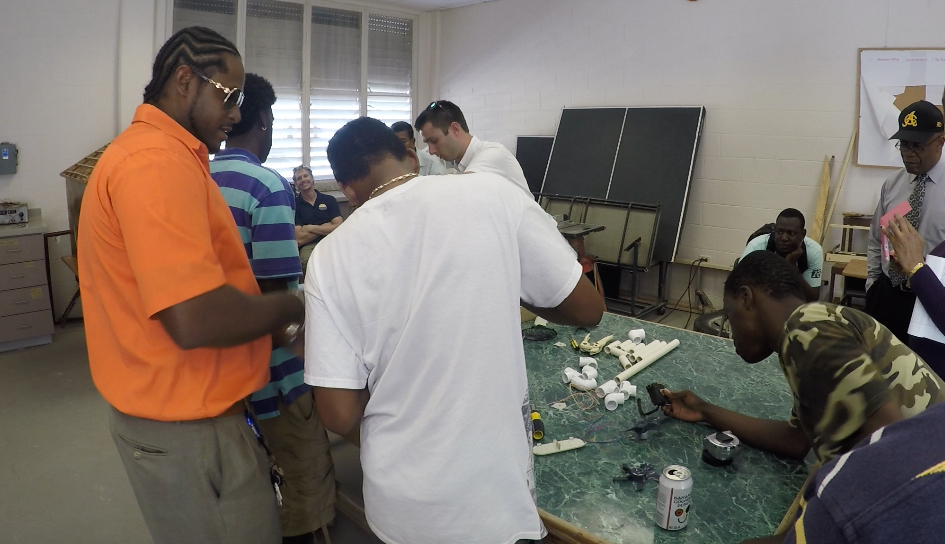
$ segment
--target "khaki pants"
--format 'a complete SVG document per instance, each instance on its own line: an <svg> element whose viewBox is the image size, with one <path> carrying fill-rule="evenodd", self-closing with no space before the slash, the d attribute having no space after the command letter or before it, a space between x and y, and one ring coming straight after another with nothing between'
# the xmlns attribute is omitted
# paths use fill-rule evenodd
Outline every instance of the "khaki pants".
<svg viewBox="0 0 945 544"><path fill-rule="evenodd" d="M284 470L285 484L281 489L283 500L281 511L281 527L283 537L302 535L332 523L335 515L336 490L333 463L330 453L330 445L326 430L315 412L314 399L310 391L297 398L290 406L285 406L280 395L278 408L280 416L257 421L278 465Z"/></svg>
<svg viewBox="0 0 945 544"><path fill-rule="evenodd" d="M279 520L274 491L271 485L266 454L242 415L176 422L165 422L132 417L112 408L110 412L111 432L154 544L276 544L280 543Z"/></svg>
<svg viewBox="0 0 945 544"><path fill-rule="evenodd" d="M318 243L312 243L299 249L300 259L302 268L303 276L307 273L307 265L313 251Z"/></svg>

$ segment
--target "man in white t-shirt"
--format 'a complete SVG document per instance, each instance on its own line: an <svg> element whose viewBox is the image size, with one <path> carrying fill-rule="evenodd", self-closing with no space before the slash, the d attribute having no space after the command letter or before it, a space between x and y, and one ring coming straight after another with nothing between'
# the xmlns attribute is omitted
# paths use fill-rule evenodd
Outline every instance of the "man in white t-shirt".
<svg viewBox="0 0 945 544"><path fill-rule="evenodd" d="M423 176L432 175L444 175L448 173L446 167L441 159L433 156L426 150L417 149L416 144L413 127L408 123L403 121L399 121L392 124L391 128L407 149L415 152L417 156L419 167L419 175Z"/></svg>
<svg viewBox="0 0 945 544"><path fill-rule="evenodd" d="M797 269L808 302L819 301L822 282L823 250L817 242L806 236L805 219L801 211L788 207L777 216L776 223L767 225L752 235L740 259L755 251L763 250L773 252L783 257Z"/></svg>
<svg viewBox="0 0 945 544"><path fill-rule="evenodd" d="M500 143L484 141L470 134L466 120L460 108L448 100L441 100L430 103L420 114L415 121L415 128L419 131L431 154L435 155L448 162L455 161L457 173L489 172L500 175L518 185L530 198L534 198L528 187L522 168L513 154Z"/></svg>
<svg viewBox="0 0 945 544"><path fill-rule="evenodd" d="M314 385L318 413L328 430L345 435L361 422L361 459L364 472L363 488L367 521L379 538L390 544L422 544L426 543L505 544L541 539L546 533L536 510L531 446L528 389L520 325L519 304L554 322L585 327L597 325L605 308L600 296L583 275L572 250L540 207L499 176L483 173L467 176L416 177L416 158L381 121L363 117L345 125L332 138L326 151L336 179L356 211L313 251L306 278L305 382Z"/></svg>

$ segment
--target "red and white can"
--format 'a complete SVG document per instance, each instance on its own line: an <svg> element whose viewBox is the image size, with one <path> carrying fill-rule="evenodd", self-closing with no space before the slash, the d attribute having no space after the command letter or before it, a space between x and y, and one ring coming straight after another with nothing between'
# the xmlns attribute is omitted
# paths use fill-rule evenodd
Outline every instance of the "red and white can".
<svg viewBox="0 0 945 544"><path fill-rule="evenodd" d="M663 469L659 482L656 505L656 512L654 518L657 525L666 530L679 530L686 527L691 507L691 498L693 482L690 469L679 465L669 465Z"/></svg>

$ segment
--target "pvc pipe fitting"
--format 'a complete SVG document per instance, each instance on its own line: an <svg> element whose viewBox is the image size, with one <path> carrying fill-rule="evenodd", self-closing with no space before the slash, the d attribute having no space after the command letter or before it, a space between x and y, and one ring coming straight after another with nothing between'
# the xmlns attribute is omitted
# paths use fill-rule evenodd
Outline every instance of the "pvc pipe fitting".
<svg viewBox="0 0 945 544"><path fill-rule="evenodd" d="M579 358L579 362L581 367L588 366L593 366L595 369L598 368L598 364L597 360L592 357L583 357L583 356Z"/></svg>
<svg viewBox="0 0 945 544"><path fill-rule="evenodd" d="M604 398L608 395L617 391L619 386L616 381L612 380L606 382L601 385L595 390L595 394L600 398Z"/></svg>
<svg viewBox="0 0 945 544"><path fill-rule="evenodd" d="M608 395L604 398L604 404L606 409L610 411L616 410L616 408L624 403L626 399L624 396L624 394L618 391L619 392L612 393Z"/></svg>
<svg viewBox="0 0 945 544"><path fill-rule="evenodd" d="M562 374L562 378L564 383L570 383L572 378L580 375L580 372L570 367L568 367L563 370Z"/></svg>
<svg viewBox="0 0 945 544"><path fill-rule="evenodd" d="M575 388L584 391L592 391L596 389L597 383L595 379L585 378L579 375L572 378L570 382Z"/></svg>
<svg viewBox="0 0 945 544"><path fill-rule="evenodd" d="M582 372L581 377L584 379L596 379L598 376L598 370L594 366L589 365L582 367Z"/></svg>
<svg viewBox="0 0 945 544"><path fill-rule="evenodd" d="M642 343L645 339L645 331L642 329L635 329L628 332L628 338L635 343Z"/></svg>
<svg viewBox="0 0 945 544"><path fill-rule="evenodd" d="M626 401L631 397L636 395L637 387L629 382L624 381L620 383L617 387L617 391L623 393ZM617 382L611 381L615 384Z"/></svg>

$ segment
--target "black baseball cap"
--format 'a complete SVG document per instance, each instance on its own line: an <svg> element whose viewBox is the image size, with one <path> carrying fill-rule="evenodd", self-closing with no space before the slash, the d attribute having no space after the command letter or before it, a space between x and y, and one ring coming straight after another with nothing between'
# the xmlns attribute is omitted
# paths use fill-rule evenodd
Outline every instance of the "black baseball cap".
<svg viewBox="0 0 945 544"><path fill-rule="evenodd" d="M927 101L918 101L908 106L901 111L898 120L899 131L889 139L895 139L918 143L922 143L930 139L937 134L942 134L945 130L943 123L943 113L939 108Z"/></svg>

